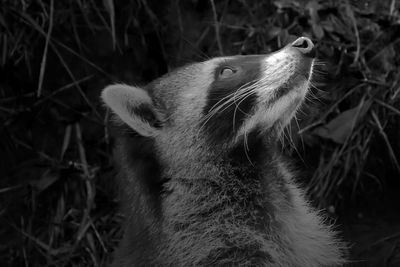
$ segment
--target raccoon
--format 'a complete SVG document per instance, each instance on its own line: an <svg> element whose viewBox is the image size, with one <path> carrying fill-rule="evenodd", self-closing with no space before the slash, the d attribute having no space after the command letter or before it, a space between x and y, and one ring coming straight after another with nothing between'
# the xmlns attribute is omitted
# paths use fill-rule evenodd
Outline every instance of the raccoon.
<svg viewBox="0 0 400 267"><path fill-rule="evenodd" d="M282 132L305 99L312 75L315 55L314 43L306 37L302 37L278 51L265 55L219 57L179 68L153 81L143 88L121 84L110 85L102 91L102 100L114 113L118 136L115 151L115 161L119 168L119 179L123 190L126 219L125 232L115 255L113 266L274 266L278 267L291 266L311 267L316 266L338 266L343 265L345 248L321 213L313 209L306 200L303 191L294 183L294 178L280 152L279 141Z"/></svg>

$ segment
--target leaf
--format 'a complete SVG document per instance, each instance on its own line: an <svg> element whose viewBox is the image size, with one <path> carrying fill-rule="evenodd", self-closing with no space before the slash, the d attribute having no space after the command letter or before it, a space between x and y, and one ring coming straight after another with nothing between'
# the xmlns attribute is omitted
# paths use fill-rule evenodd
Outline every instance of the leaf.
<svg viewBox="0 0 400 267"><path fill-rule="evenodd" d="M320 25L314 24L313 23L312 28L314 34L317 38L318 39L322 39L324 36L324 32L323 28Z"/></svg>
<svg viewBox="0 0 400 267"><path fill-rule="evenodd" d="M273 4L279 9L292 9L296 10L300 8L301 6L301 5L298 1L288 0L281 0L279 1L274 1Z"/></svg>
<svg viewBox="0 0 400 267"><path fill-rule="evenodd" d="M59 173L48 169L49 170L46 170L38 180L31 182L31 184L39 193L41 192L50 186L59 179Z"/></svg>
<svg viewBox="0 0 400 267"><path fill-rule="evenodd" d="M271 25L272 26L267 27L266 32L267 38L268 36L268 40L270 40L274 38L279 35L280 35L281 31L282 33L282 28Z"/></svg>
<svg viewBox="0 0 400 267"><path fill-rule="evenodd" d="M314 129L313 134L317 135L323 138L332 140L339 144L343 144L350 135L355 127L357 122L363 118L370 107L372 102L368 101L366 102L362 101L357 107L347 110L341 113L333 119L328 123L326 125L320 126Z"/></svg>
<svg viewBox="0 0 400 267"><path fill-rule="evenodd" d="M306 8L308 11L310 15L311 21L312 19L313 24L318 23L320 20L318 13L318 12L321 8L321 5L316 1L314 0L307 3Z"/></svg>
<svg viewBox="0 0 400 267"><path fill-rule="evenodd" d="M61 155L60 157L62 160L68 148L71 140L71 130L72 128L70 124L66 126L64 137L63 143L61 151Z"/></svg>
<svg viewBox="0 0 400 267"><path fill-rule="evenodd" d="M310 21L314 35L318 38L316 39L322 39L324 36L324 31L322 27L321 28L320 19L318 13L321 7L319 3L316 1L311 1L306 5L306 9L308 10L310 17Z"/></svg>
<svg viewBox="0 0 400 267"><path fill-rule="evenodd" d="M326 20L321 22L321 27L325 30L323 31L333 32L334 30L334 28L330 20Z"/></svg>

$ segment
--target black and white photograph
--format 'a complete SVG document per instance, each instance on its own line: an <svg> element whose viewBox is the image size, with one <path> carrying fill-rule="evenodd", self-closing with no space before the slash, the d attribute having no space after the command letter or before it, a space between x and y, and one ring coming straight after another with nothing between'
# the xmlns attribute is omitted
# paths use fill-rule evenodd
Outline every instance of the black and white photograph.
<svg viewBox="0 0 400 267"><path fill-rule="evenodd" d="M0 0L0 266L21 267L165 267L210 266L301 267L400 267L400 1L395 0Z"/></svg>

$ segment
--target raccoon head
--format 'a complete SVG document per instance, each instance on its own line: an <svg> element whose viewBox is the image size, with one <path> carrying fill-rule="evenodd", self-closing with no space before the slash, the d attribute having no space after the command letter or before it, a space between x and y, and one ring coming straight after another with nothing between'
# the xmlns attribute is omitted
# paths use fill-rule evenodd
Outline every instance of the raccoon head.
<svg viewBox="0 0 400 267"><path fill-rule="evenodd" d="M138 134L144 137L153 138L158 147L179 153L177 149L188 152L207 146L209 150L213 148L218 150L235 145L252 132L259 134L267 133L274 138L278 136L281 129L288 123L306 95L313 66L314 46L310 39L302 37L280 50L266 55L235 56L214 58L207 61L188 65L171 72L152 82L143 88L119 84L108 86L102 93L103 100L122 122L126 124Z"/></svg>

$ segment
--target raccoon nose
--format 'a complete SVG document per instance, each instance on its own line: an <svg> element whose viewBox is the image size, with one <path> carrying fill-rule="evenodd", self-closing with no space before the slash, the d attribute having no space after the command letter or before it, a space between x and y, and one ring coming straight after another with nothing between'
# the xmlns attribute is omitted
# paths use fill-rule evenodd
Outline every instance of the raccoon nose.
<svg viewBox="0 0 400 267"><path fill-rule="evenodd" d="M306 37L301 37L297 39L290 45L300 51L303 54L308 57L312 57L311 58L315 57L315 51L313 42L308 38Z"/></svg>

